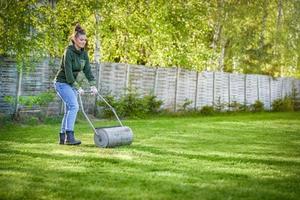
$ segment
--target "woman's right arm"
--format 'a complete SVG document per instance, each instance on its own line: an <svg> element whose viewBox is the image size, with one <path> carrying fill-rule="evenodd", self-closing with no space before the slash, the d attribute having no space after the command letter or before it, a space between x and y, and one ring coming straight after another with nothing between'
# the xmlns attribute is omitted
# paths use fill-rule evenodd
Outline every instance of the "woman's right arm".
<svg viewBox="0 0 300 200"><path fill-rule="evenodd" d="M68 49L66 49L64 55L64 61L63 59L64 65L64 69L67 83L71 85L73 85L75 83L75 79L73 75L72 64L72 55L70 50Z"/></svg>

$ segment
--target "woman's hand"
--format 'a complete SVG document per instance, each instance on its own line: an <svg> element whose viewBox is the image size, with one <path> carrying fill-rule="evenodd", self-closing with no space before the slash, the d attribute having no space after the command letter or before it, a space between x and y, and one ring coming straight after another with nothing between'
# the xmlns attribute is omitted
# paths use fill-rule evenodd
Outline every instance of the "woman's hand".
<svg viewBox="0 0 300 200"><path fill-rule="evenodd" d="M90 90L92 94L92 95L96 95L98 92L97 88L95 86L91 86Z"/></svg>
<svg viewBox="0 0 300 200"><path fill-rule="evenodd" d="M79 95L83 95L84 93L84 91L81 87L77 90Z"/></svg>

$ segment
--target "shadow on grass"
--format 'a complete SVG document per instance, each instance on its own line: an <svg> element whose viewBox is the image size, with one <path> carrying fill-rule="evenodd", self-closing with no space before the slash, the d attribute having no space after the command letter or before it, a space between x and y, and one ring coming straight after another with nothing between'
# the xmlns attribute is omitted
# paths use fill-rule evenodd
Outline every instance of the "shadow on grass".
<svg viewBox="0 0 300 200"><path fill-rule="evenodd" d="M179 160L180 158L193 159L204 160L216 162L239 162L250 163L268 165L277 165L289 167L296 167L300 168L300 161L280 160L255 158L245 158L229 156L223 157L225 156L213 155L195 154L179 152L181 153L167 150L162 150L158 148L154 147L146 146L136 145L135 144L134 149L159 155L164 156L176 156Z"/></svg>

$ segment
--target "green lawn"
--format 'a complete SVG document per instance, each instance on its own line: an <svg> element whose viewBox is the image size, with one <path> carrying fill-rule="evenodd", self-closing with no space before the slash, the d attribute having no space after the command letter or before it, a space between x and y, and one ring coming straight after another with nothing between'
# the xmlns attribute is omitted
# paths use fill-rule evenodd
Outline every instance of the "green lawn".
<svg viewBox="0 0 300 200"><path fill-rule="evenodd" d="M0 128L0 199L88 199L180 199L281 199L300 199L300 113L264 113L252 114L245 114L227 115L208 117L163 117L144 120L129 120L123 122L132 128L135 136L133 144L129 146L112 149L101 149L94 146L92 129L83 120L76 125L76 135L84 143L79 146L57 145L59 124L5 126ZM104 122L95 122L98 126Z"/></svg>

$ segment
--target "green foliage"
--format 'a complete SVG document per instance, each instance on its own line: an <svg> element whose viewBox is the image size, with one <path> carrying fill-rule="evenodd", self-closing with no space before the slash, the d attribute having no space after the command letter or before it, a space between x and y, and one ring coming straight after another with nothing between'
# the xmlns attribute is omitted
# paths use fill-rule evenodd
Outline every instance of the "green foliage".
<svg viewBox="0 0 300 200"><path fill-rule="evenodd" d="M19 99L19 107L18 111L14 115L12 120L27 123L32 123L39 122L43 121L48 118L47 113L47 107L49 103L53 101L56 95L53 91L46 91L34 96L20 96ZM14 96L5 96L3 100L10 104L14 105L16 100ZM34 108L39 110L39 112L35 112L31 110Z"/></svg>
<svg viewBox="0 0 300 200"><path fill-rule="evenodd" d="M151 115L156 114L158 113L163 102L161 100L157 100L155 95L146 95L142 97L140 96L136 93L132 91L131 91L119 98L118 99L111 95L107 95L104 97L107 101L116 111L119 117L123 117L124 118L128 117L131 118L142 118L146 116L147 115ZM109 107L101 100L97 102L97 105L102 107L100 114L101 115L106 118L110 118L114 117L113 113Z"/></svg>
<svg viewBox="0 0 300 200"><path fill-rule="evenodd" d="M143 98L143 103L145 107L146 111L146 114L155 114L159 112L162 105L163 105L163 101L158 99L157 98L155 95L145 95Z"/></svg>
<svg viewBox="0 0 300 200"><path fill-rule="evenodd" d="M225 109L227 105L227 103L222 102L221 97L218 97L216 102L214 104L214 108L216 112L220 112L225 111Z"/></svg>
<svg viewBox="0 0 300 200"><path fill-rule="evenodd" d="M33 63L38 60L43 55L44 51L41 33L33 29L39 20L39 14L37 6L36 7L37 0L21 1L13 0L1 2L1 7L5 4L5 9L1 8L0 12L0 31L1 29L0 40L2 41L0 44L0 54L5 55L11 57L15 59L19 70L29 71L33 69L35 65Z"/></svg>
<svg viewBox="0 0 300 200"><path fill-rule="evenodd" d="M187 98L185 100L184 98L184 103L182 104L181 109L178 110L180 111L187 112L193 110L193 108L191 109L190 107L193 102L193 101Z"/></svg>
<svg viewBox="0 0 300 200"><path fill-rule="evenodd" d="M231 1L203 1L189 0L185 3L179 0L169 1L156 0L152 1L92 1L88 0L52 1L42 1L32 0L24 1L10 0L0 9L0 41L0 53L16 58L19 68L26 69L31 69L33 65L30 57L48 55L52 58L61 56L68 41L74 25L78 21L87 30L89 41L89 54L93 55L96 41L95 36L99 36L101 44L101 62L117 62L148 65L153 66L179 66L187 69L202 70L219 70L233 72L268 74L274 76L291 76L300 77L299 54L300 50L299 27L300 16L299 12L300 1L273 1L266 3L266 1L242 1L238 3ZM96 26L95 13L100 15L99 25Z"/></svg>
<svg viewBox="0 0 300 200"><path fill-rule="evenodd" d="M207 106L203 106L200 110L200 113L204 115L211 115L215 113L216 113L216 112L213 106L211 106L205 105Z"/></svg>
<svg viewBox="0 0 300 200"><path fill-rule="evenodd" d="M260 112L264 111L264 103L259 100L256 100L255 103L250 106L250 110L254 112Z"/></svg>
<svg viewBox="0 0 300 200"><path fill-rule="evenodd" d="M19 104L23 106L30 107L30 108L35 107L45 106L52 102L55 97L55 96L54 92L50 91L46 91L48 92L43 92L37 95L33 96L20 96L19 99ZM5 96L4 99L7 103L14 104L15 102L15 97L13 96Z"/></svg>
<svg viewBox="0 0 300 200"><path fill-rule="evenodd" d="M141 99L138 94L134 92L129 92L129 93L123 96L120 100L119 105L117 105L117 112L123 117L134 117L132 118L139 117L143 117L146 112L147 112L147 108L145 107L144 106L142 97Z"/></svg>
<svg viewBox="0 0 300 200"><path fill-rule="evenodd" d="M272 102L272 110L276 112L281 112L294 111L294 102L291 96L287 96L282 99L277 99Z"/></svg>
<svg viewBox="0 0 300 200"><path fill-rule="evenodd" d="M290 96L293 102L294 106L294 111L300 111L300 98L298 97L299 93L298 91L297 93L297 90L294 83L293 82L292 88L292 92Z"/></svg>
<svg viewBox="0 0 300 200"><path fill-rule="evenodd" d="M228 105L229 107L229 111L234 112L238 112L247 111L247 107L243 104L236 102L238 101L234 101L232 102Z"/></svg>

